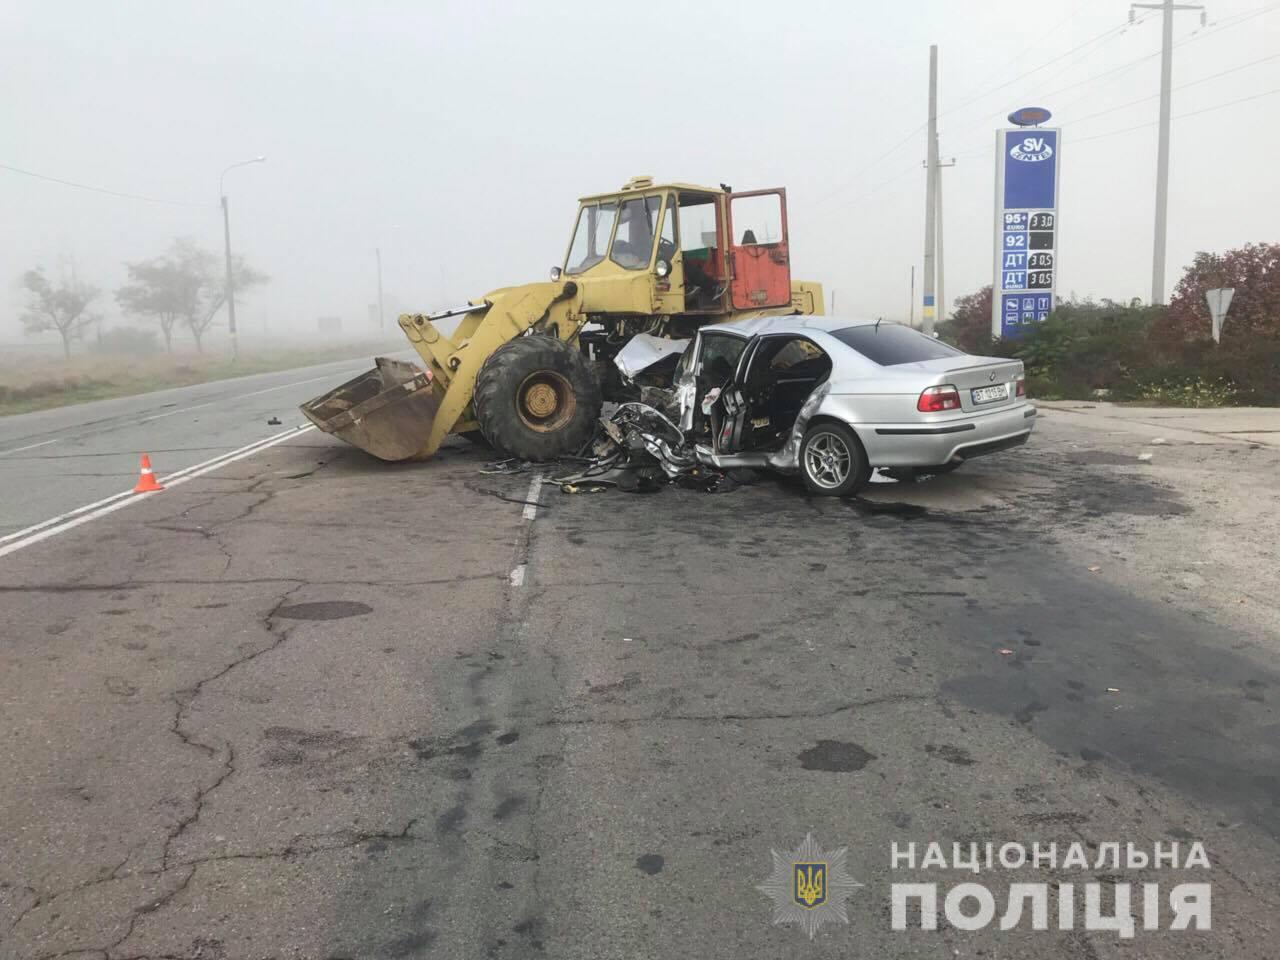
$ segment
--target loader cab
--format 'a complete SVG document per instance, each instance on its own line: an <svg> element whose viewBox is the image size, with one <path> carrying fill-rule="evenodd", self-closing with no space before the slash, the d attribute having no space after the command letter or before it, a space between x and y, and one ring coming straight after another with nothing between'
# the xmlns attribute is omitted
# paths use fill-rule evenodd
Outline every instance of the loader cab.
<svg viewBox="0 0 1280 960"><path fill-rule="evenodd" d="M553 270L553 280L562 276L586 282L585 304L590 312L712 316L791 304L785 191L781 189L740 193L681 184L655 185L649 177L637 177L628 182L619 193L583 198L563 266Z"/></svg>

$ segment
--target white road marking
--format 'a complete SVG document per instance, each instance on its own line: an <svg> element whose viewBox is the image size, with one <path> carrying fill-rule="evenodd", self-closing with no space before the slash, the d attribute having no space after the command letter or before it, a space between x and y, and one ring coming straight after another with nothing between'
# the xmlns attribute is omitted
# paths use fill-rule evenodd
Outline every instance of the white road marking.
<svg viewBox="0 0 1280 960"><path fill-rule="evenodd" d="M204 403L182 408L164 413L150 416L140 419L138 423L146 423L194 410L213 405L219 401L211 401Z"/></svg>
<svg viewBox="0 0 1280 960"><path fill-rule="evenodd" d="M532 477L525 499L525 505L522 512L523 519L531 523L536 519L538 505L543 479L541 474L537 474ZM528 566L528 562L520 562L512 570L509 575L509 582L512 587L521 587L524 583ZM517 548L517 555L527 555L528 545L531 534L526 527L521 533Z"/></svg>
<svg viewBox="0 0 1280 960"><path fill-rule="evenodd" d="M90 503L17 531L0 537L0 545L21 538L37 531L113 502L132 495L132 490L126 490L101 500ZM188 473L219 462L225 458L258 446L279 437L294 433L296 428L287 430L231 451L225 452L206 460L163 477L162 483L178 479Z"/></svg>
<svg viewBox="0 0 1280 960"><path fill-rule="evenodd" d="M135 494L129 490L73 510L1 538L0 557L13 553L156 494L152 493ZM168 489L238 461L316 428L310 424L290 429L223 454L164 477L159 481Z"/></svg>
<svg viewBox="0 0 1280 960"><path fill-rule="evenodd" d="M0 452L0 456L4 456L48 445L54 443L59 442L61 438L55 438L48 440L31 444L25 446L14 448Z"/></svg>
<svg viewBox="0 0 1280 960"><path fill-rule="evenodd" d="M533 521L536 517L540 492L543 480L541 474L533 476L526 497L526 504L523 510L523 519Z"/></svg>
<svg viewBox="0 0 1280 960"><path fill-rule="evenodd" d="M351 373L362 371L365 367L358 368L299 381L295 381L251 392L218 399L143 418L137 423L145 423L217 404L228 400L235 401L287 388L346 376Z"/></svg>
<svg viewBox="0 0 1280 960"><path fill-rule="evenodd" d="M361 372L369 368L366 365L359 368L354 368L344 371L308 379L275 386L228 398L236 400L259 395L290 387L343 377L351 373Z"/></svg>

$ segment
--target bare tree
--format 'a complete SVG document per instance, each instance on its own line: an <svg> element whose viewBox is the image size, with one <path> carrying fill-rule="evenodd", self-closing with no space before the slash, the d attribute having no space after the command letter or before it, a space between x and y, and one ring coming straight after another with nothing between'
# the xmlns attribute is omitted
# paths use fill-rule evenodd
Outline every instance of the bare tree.
<svg viewBox="0 0 1280 960"><path fill-rule="evenodd" d="M131 282L117 291L116 299L127 312L152 318L159 323L165 339L166 349L170 351L173 331L180 324L189 328L199 351L203 352L203 337L226 302L225 275L219 256L202 248L191 238L179 238L174 240L165 254L151 260L126 264ZM237 294L248 288L265 282L268 278L249 267L239 257L232 260Z"/></svg>
<svg viewBox="0 0 1280 960"><path fill-rule="evenodd" d="M55 331L61 336L65 357L70 359L70 342L82 336L85 328L98 319L98 315L88 311L89 305L100 295L98 289L79 280L72 269L56 281L50 281L41 266L25 272L19 280L27 295L27 304L21 318L27 333Z"/></svg>
<svg viewBox="0 0 1280 960"><path fill-rule="evenodd" d="M227 296L225 273L214 269L207 277L193 311L184 318L196 341L198 350L202 350L202 337L212 324L215 317L226 304ZM234 289L238 299L248 289L266 283L270 278L244 263L243 259L237 256L232 258L232 268Z"/></svg>
<svg viewBox="0 0 1280 960"><path fill-rule="evenodd" d="M151 319L159 323L164 338L166 351L172 352L172 337L175 326L190 314L199 298L203 277L201 259L209 256L189 238L175 239L164 255L149 260L126 263L130 282L116 291L116 300L126 312Z"/></svg>

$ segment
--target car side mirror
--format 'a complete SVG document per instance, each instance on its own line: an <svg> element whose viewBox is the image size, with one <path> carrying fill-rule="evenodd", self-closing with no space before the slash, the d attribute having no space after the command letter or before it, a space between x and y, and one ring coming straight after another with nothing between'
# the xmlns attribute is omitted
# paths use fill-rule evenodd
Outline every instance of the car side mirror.
<svg viewBox="0 0 1280 960"><path fill-rule="evenodd" d="M666 260L660 259L656 261L655 269L656 275L660 278L665 278L671 273L671 264Z"/></svg>
<svg viewBox="0 0 1280 960"><path fill-rule="evenodd" d="M561 278L562 270L560 266L553 266L550 270L550 279L553 281L557 281Z"/></svg>

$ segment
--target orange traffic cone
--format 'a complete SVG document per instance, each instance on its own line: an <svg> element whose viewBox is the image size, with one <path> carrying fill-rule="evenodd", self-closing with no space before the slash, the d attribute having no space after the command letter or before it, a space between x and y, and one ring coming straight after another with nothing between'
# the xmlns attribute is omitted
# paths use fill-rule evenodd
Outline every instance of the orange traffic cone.
<svg viewBox="0 0 1280 960"><path fill-rule="evenodd" d="M133 493L141 493L161 491L165 488L156 481L148 454L141 454L140 475L138 483L133 489Z"/></svg>

